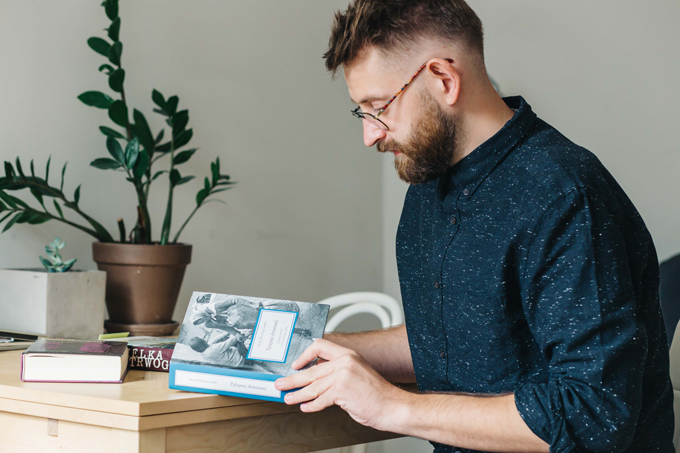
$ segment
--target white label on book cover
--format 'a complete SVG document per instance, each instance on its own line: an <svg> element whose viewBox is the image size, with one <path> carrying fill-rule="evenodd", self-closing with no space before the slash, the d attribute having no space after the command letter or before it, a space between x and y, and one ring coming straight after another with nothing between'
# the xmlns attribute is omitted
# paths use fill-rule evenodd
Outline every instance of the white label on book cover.
<svg viewBox="0 0 680 453"><path fill-rule="evenodd" d="M235 393L239 393L277 398L281 398L281 391L275 389L273 381L269 381L221 375L194 372L184 370L175 370L175 385L181 386L224 391Z"/></svg>
<svg viewBox="0 0 680 453"><path fill-rule="evenodd" d="M261 309L258 318L249 350L247 358L251 360L258 360L285 363L297 316L296 312L268 309Z"/></svg>

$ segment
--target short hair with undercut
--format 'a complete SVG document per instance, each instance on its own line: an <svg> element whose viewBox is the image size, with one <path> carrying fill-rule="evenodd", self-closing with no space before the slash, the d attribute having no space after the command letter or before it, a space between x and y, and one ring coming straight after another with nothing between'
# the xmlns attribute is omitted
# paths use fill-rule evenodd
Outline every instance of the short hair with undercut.
<svg viewBox="0 0 680 453"><path fill-rule="evenodd" d="M329 47L324 56L326 68L335 75L340 67L351 63L365 47L373 46L385 54L409 48L421 38L450 41L464 45L467 49L478 54L483 62L483 30L481 20L464 0L353 0L346 11L336 13L329 42Z"/></svg>

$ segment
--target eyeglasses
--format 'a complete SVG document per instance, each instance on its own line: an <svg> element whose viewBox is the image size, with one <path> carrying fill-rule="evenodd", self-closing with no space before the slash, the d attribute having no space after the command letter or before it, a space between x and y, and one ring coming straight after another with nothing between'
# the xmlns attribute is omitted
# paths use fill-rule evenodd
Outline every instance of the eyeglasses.
<svg viewBox="0 0 680 453"><path fill-rule="evenodd" d="M404 90L426 66L428 62L424 63L408 81L382 108L378 109L377 114L375 115L361 111L359 107L351 111L352 115L359 119L364 120L384 131L388 131L389 127L383 122L379 118L385 110ZM454 62L450 58L445 60L449 62Z"/></svg>

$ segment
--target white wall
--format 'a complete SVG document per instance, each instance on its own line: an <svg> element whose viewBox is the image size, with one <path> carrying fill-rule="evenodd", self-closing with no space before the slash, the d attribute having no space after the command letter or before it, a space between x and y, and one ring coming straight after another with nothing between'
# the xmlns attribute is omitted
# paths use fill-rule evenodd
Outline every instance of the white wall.
<svg viewBox="0 0 680 453"><path fill-rule="evenodd" d="M238 186L220 197L228 205L211 204L200 210L183 234L182 240L194 245L193 263L188 268L174 319L181 320L192 290L201 290L312 301L350 290L380 290L382 285L381 233L381 173L379 156L362 148L359 123L348 114L351 106L343 79L333 81L323 66L322 54L326 49L333 12L347 4L343 1L310 2L306 1L121 1L123 56L128 104L143 111L157 132L161 118L152 112L151 91L155 87L167 95L179 94L181 108L189 108L197 153L180 171L201 177L177 190L174 221L177 228L194 205L195 196L216 155ZM57 181L62 164L69 161L65 189L69 196L82 183L81 206L117 236L116 219L122 215L128 226L134 225L135 193L120 173L88 167L93 158L108 157L98 125L111 125L104 111L85 106L75 96L96 88L110 93L105 76L96 70L106 60L89 49L85 41L91 36L103 36L109 23L98 1L76 0L53 2L30 0L3 0L0 4L0 160L13 160L19 154L26 168L33 157L41 174L48 156L52 156L51 182ZM48 241L58 235L68 242L64 255L77 258L79 268L92 268L90 236L54 221L38 226L18 225L0 236L0 267L40 267L38 256ZM156 240L160 231L165 204L167 183L153 185L151 205Z"/></svg>

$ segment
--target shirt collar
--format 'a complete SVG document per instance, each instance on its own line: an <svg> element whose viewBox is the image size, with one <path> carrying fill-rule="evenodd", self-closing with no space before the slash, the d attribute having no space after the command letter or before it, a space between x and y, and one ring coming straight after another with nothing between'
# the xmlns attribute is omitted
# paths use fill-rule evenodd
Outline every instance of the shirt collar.
<svg viewBox="0 0 680 453"><path fill-rule="evenodd" d="M467 189L466 197L472 196L478 187L529 130L533 125L537 118L530 105L520 96L502 98L507 106L516 110L515 114L499 131L469 154L447 170L446 174L439 178L438 193L442 199L454 188L461 190Z"/></svg>

